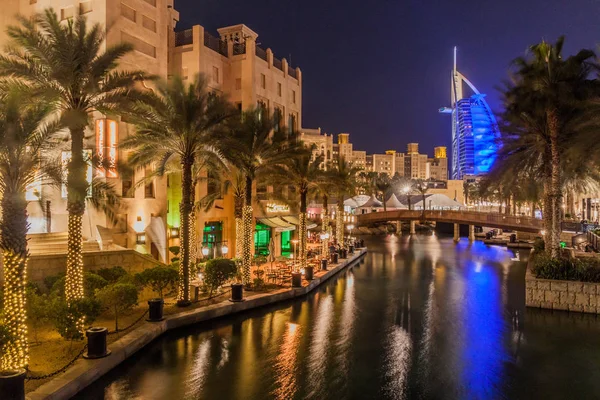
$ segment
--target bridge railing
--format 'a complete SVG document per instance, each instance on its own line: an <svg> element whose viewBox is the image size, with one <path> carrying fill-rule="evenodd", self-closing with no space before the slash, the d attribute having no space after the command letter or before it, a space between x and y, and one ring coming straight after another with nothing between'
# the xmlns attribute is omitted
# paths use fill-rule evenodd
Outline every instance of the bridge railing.
<svg viewBox="0 0 600 400"><path fill-rule="evenodd" d="M444 221L485 226L486 224L490 225L512 227L522 226L530 228L543 229L543 222L535 218L523 216L513 216L496 213L490 213L474 211L434 210L395 210L357 215L357 220L358 224L398 220L404 219L409 220L421 219L433 221Z"/></svg>

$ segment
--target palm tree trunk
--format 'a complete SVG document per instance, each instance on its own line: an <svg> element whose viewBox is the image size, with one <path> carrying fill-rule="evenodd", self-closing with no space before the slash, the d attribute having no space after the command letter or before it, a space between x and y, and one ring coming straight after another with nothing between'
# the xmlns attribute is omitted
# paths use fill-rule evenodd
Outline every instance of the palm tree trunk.
<svg viewBox="0 0 600 400"><path fill-rule="evenodd" d="M29 359L25 305L26 301L26 272L28 257L26 236L28 227L27 220L27 205L24 192L18 193L13 193L6 191L2 200L2 220L0 224L0 246L3 254L4 276L4 310L7 317L5 321L8 329L13 339L7 343L1 357L0 370L12 370L25 367L28 363Z"/></svg>
<svg viewBox="0 0 600 400"><path fill-rule="evenodd" d="M328 233L329 227L328 201L328 195L323 195L323 199L322 220L322 233ZM323 258L328 259L329 257L329 249L327 240L322 240L322 254Z"/></svg>
<svg viewBox="0 0 600 400"><path fill-rule="evenodd" d="M242 256L243 230L242 215L244 204L244 197L236 196L235 195L234 202L235 231L235 258L240 260Z"/></svg>
<svg viewBox="0 0 600 400"><path fill-rule="evenodd" d="M551 199L551 210L552 216L551 220L550 243L550 254L552 258L557 258L560 254L561 213L562 193L561 189L560 174L561 163L558 139L559 131L557 109L550 109L547 114L548 128L550 135L551 175L550 185Z"/></svg>
<svg viewBox="0 0 600 400"><path fill-rule="evenodd" d="M197 240L196 217L195 195L196 185L194 180L192 183L190 204L192 205L190 212L189 222L190 240L189 248L190 248L189 254L190 264L190 268L196 264L198 257L198 244Z"/></svg>
<svg viewBox="0 0 600 400"><path fill-rule="evenodd" d="M340 246L344 246L344 212L343 195L338 196L338 203L336 217L336 237L337 241Z"/></svg>
<svg viewBox="0 0 600 400"><path fill-rule="evenodd" d="M242 246L242 282L245 286L250 284L251 276L252 250L253 235L252 216L253 212L252 203L252 193L253 179L249 176L246 177L245 198L245 203L242 212L243 237Z"/></svg>
<svg viewBox="0 0 600 400"><path fill-rule="evenodd" d="M67 200L68 222L68 241L66 273L65 296L67 303L84 297L83 280L83 259L82 255L83 247L83 237L82 233L83 217L85 210L85 199L87 194L88 186L86 179L86 173L87 167L83 153L84 127L74 127L70 128L71 140L71 157L67 167Z"/></svg>
<svg viewBox="0 0 600 400"><path fill-rule="evenodd" d="M300 267L304 269L307 265L307 190L302 190L300 194L300 204L299 225L299 229L298 233L299 239L299 253Z"/></svg>
<svg viewBox="0 0 600 400"><path fill-rule="evenodd" d="M180 230L181 238L180 243L181 247L180 251L181 257L179 268L179 283L177 303L180 306L186 306L190 304L189 286L190 272L190 218L192 210L192 190L193 186L192 179L192 161L183 159L182 162L182 199L180 205Z"/></svg>

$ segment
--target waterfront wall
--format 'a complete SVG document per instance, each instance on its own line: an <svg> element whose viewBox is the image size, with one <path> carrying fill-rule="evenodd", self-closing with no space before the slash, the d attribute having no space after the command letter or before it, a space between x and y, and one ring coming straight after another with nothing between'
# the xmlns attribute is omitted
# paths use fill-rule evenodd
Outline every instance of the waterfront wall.
<svg viewBox="0 0 600 400"><path fill-rule="evenodd" d="M548 309L600 314L600 284L584 282L541 279L535 277L528 268L526 275L526 306L531 307Z"/></svg>
<svg viewBox="0 0 600 400"><path fill-rule="evenodd" d="M123 267L128 273L136 273L148 268L156 266L159 262L151 257L140 253L130 249L123 249L119 250L111 250L95 252L83 252L84 271L93 271L103 268L118 266ZM38 284L43 287L44 278L66 272L66 254L54 254L52 255L31 255L28 264L28 280ZM3 282L3 274L2 267L0 264L0 282Z"/></svg>

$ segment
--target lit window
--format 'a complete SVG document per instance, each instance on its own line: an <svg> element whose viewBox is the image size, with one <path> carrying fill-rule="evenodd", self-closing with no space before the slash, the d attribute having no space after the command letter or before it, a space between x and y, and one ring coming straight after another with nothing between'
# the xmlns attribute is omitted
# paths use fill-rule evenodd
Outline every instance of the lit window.
<svg viewBox="0 0 600 400"><path fill-rule="evenodd" d="M96 148L99 167L98 166L97 173L99 177L117 178L117 172L116 167L118 154L117 150L118 140L118 125L116 121L107 119L98 119L96 122ZM108 174L106 171L108 168Z"/></svg>

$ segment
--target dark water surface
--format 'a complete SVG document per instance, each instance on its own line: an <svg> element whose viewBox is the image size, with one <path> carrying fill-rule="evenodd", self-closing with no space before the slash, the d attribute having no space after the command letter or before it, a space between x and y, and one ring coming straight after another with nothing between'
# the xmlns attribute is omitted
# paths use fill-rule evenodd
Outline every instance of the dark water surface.
<svg viewBox="0 0 600 400"><path fill-rule="evenodd" d="M309 399L581 399L600 398L600 320L594 316L528 309L524 305L524 281L526 252L517 253L500 247L489 247L479 242L470 245L465 239L455 245L450 237L414 236L368 238L369 252L363 261L340 275L309 297L167 334L143 350L77 397L85 400L106 399L206 399L210 400Z"/></svg>

